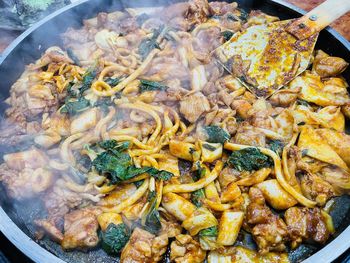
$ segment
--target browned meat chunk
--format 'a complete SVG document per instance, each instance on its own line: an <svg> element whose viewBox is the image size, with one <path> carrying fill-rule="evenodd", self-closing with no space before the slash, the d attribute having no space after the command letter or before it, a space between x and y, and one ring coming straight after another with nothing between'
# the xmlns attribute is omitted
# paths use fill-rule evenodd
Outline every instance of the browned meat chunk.
<svg viewBox="0 0 350 263"><path fill-rule="evenodd" d="M45 154L41 151L35 148L33 148L33 149L21 152L13 153L4 155L4 160L7 165L10 169L18 170L18 171L23 169L25 168L29 168L33 169L40 168L46 166L48 160Z"/></svg>
<svg viewBox="0 0 350 263"><path fill-rule="evenodd" d="M285 243L289 240L289 236L286 225L282 219L277 215L273 214L271 210L266 206L265 201L259 189L252 187L249 192L249 196L251 201L247 208L247 221L252 227L252 232L253 237L257 244L259 248L260 253L264 254L270 251L284 251L286 247Z"/></svg>
<svg viewBox="0 0 350 263"><path fill-rule="evenodd" d="M63 249L71 249L78 248L82 249L91 248L95 247L98 243L99 239L97 234L98 226L97 216L100 212L99 210L87 209L83 209L81 210L76 210L68 214L64 218L64 235L63 239L61 243Z"/></svg>
<svg viewBox="0 0 350 263"><path fill-rule="evenodd" d="M180 103L180 111L188 121L192 123L196 122L203 113L209 111L210 107L208 99L200 92L197 92L184 98Z"/></svg>
<svg viewBox="0 0 350 263"><path fill-rule="evenodd" d="M206 255L205 251L201 249L200 244L189 235L188 235L181 234L176 236L176 240L171 243L171 252L170 256L171 260L177 262L175 263L180 263L186 262L184 263L200 262L204 261Z"/></svg>
<svg viewBox="0 0 350 263"><path fill-rule="evenodd" d="M315 200L318 204L323 206L329 199L335 195L335 193L333 187L327 182L317 176L310 173L307 173L301 177L301 189L304 195L308 198L312 200Z"/></svg>
<svg viewBox="0 0 350 263"><path fill-rule="evenodd" d="M210 14L209 9L209 5L207 0L191 0L189 3L189 7L187 11L186 12L185 16L191 24L201 23L205 22Z"/></svg>
<svg viewBox="0 0 350 263"><path fill-rule="evenodd" d="M250 126L243 126L239 127L237 132L234 138L234 141L238 144L248 145L255 146L265 147L266 142L265 135L255 129L254 127Z"/></svg>
<svg viewBox="0 0 350 263"><path fill-rule="evenodd" d="M285 213L284 217L287 224L288 230L291 236L292 240L292 247L295 247L304 240L311 239L315 241L320 243L324 243L329 237L330 233L328 229L324 218L319 208L310 208L302 207L304 208L296 207L290 207Z"/></svg>
<svg viewBox="0 0 350 263"><path fill-rule="evenodd" d="M157 262L161 260L163 255L166 251L166 248L168 244L168 238L167 233L157 237L150 233L146 231L139 228L136 228L133 232L128 242L122 251L120 261L122 263L135 263L139 262L142 263L153 262Z"/></svg>
<svg viewBox="0 0 350 263"><path fill-rule="evenodd" d="M0 180L6 187L7 192L11 198L17 199L19 200L32 197L47 190L53 184L54 180L54 175L49 171L42 168L33 169L29 168L25 168L21 171L17 171L9 168L5 163L0 166Z"/></svg>
<svg viewBox="0 0 350 263"><path fill-rule="evenodd" d="M238 5L237 4L236 2L231 3L215 1L216 2L211 2L209 3L210 11L211 15L223 15L227 13L232 13L236 10Z"/></svg>
<svg viewBox="0 0 350 263"><path fill-rule="evenodd" d="M37 220L36 219L35 224L43 230L44 230L47 235L53 240L57 242L61 243L63 239L63 235L61 231L56 227L55 223L48 220Z"/></svg>
<svg viewBox="0 0 350 263"><path fill-rule="evenodd" d="M317 51L313 65L313 69L316 73L322 77L329 77L336 76L343 72L347 67L349 64L343 59L339 57L333 57L320 50L318 51Z"/></svg>

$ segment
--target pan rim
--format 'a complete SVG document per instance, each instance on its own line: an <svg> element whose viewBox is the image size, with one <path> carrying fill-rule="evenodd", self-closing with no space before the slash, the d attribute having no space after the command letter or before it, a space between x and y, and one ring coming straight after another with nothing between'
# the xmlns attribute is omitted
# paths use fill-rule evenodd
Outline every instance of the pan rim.
<svg viewBox="0 0 350 263"><path fill-rule="evenodd" d="M25 234L21 228L19 228L7 214L4 209L0 205L0 230L12 244L13 244L28 257L35 262L45 262L49 260L53 263L63 263L64 261L40 245L31 238ZM303 263L322 262L331 262L343 254L350 246L350 239L347 237L350 236L350 225L333 240L321 249L303 261ZM16 47L27 37L34 31L55 17L79 5L89 1L90 0L79 0L56 11L37 22L21 34L5 49L0 58L0 66ZM325 30L329 32L336 41L339 41L350 53L350 42L332 28L328 27ZM305 14L305 11L293 5L282 0L264 0L271 3L279 5L296 12L301 15Z"/></svg>

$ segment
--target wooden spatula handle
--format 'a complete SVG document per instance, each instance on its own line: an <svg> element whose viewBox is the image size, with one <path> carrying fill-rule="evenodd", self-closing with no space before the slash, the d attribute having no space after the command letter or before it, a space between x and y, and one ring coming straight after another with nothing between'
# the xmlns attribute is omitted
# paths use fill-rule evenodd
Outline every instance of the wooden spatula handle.
<svg viewBox="0 0 350 263"><path fill-rule="evenodd" d="M300 18L295 20L286 27L286 30L292 34L299 39L305 39L316 33L320 31L331 23L338 18L350 10L350 0L327 0Z"/></svg>

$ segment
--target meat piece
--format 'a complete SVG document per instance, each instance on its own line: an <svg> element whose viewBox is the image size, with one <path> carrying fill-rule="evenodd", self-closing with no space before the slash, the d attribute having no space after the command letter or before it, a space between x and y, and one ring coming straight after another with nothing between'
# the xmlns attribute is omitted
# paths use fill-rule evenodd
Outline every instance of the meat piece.
<svg viewBox="0 0 350 263"><path fill-rule="evenodd" d="M257 244L259 248L259 253L264 254L270 251L284 251L286 247L285 243L289 240L289 236L286 225L282 219L277 215L273 214L271 210L266 206L265 201L262 194L260 190L254 187L249 190L250 203L247 208L247 216L246 218L248 223L252 228L252 232L253 237Z"/></svg>
<svg viewBox="0 0 350 263"><path fill-rule="evenodd" d="M62 233L56 226L52 221L48 220L35 220L35 224L45 232L50 238L56 242L61 243L63 239L63 235Z"/></svg>
<svg viewBox="0 0 350 263"><path fill-rule="evenodd" d="M194 52L195 55L198 60L206 62L206 64L210 62L211 61L207 59L210 57L210 53L219 46L221 45L221 37L222 37L220 28L218 27L208 27L210 28L200 30L197 34L194 40L193 46ZM200 53L200 56L197 56L198 53Z"/></svg>
<svg viewBox="0 0 350 263"><path fill-rule="evenodd" d="M248 118L248 113L252 106L248 101L244 100L234 100L231 105L232 108L236 110L239 116L245 119Z"/></svg>
<svg viewBox="0 0 350 263"><path fill-rule="evenodd" d="M120 259L120 263L134 263L138 262L142 263L153 262L157 262L161 260L166 250L168 243L168 236L165 234L156 237L156 236L146 231L139 228L135 228L128 242L122 251Z"/></svg>
<svg viewBox="0 0 350 263"><path fill-rule="evenodd" d="M300 89L292 90L284 89L286 90L281 90L273 94L269 99L269 101L273 106L288 107L295 102L298 96Z"/></svg>
<svg viewBox="0 0 350 263"><path fill-rule="evenodd" d="M179 17L184 17L189 7L189 3L185 2L180 2L182 3L177 3L170 5L166 7L161 10L159 15L163 20L168 21L174 18Z"/></svg>
<svg viewBox="0 0 350 263"><path fill-rule="evenodd" d="M239 144L255 146L265 147L266 143L265 135L262 133L256 130L254 127L250 126L240 126L234 138L235 143Z"/></svg>
<svg viewBox="0 0 350 263"><path fill-rule="evenodd" d="M237 8L238 4L235 2L230 3L224 2L214 1L216 2L210 2L209 4L209 8L211 15L219 15L219 16L223 15L227 13L233 13Z"/></svg>
<svg viewBox="0 0 350 263"><path fill-rule="evenodd" d="M317 208L295 207L291 207L285 212L284 217L287 224L288 230L291 236L292 240L292 247L295 247L304 240L311 239L319 243L324 243L329 238L330 232L327 227L326 220L322 214L321 209Z"/></svg>
<svg viewBox="0 0 350 263"><path fill-rule="evenodd" d="M189 235L187 235L181 234L176 236L176 240L171 243L171 251L170 256L171 260L176 262L177 263L183 262L187 263L196 262L203 262L206 256L206 252L205 251L201 249L200 244Z"/></svg>
<svg viewBox="0 0 350 263"><path fill-rule="evenodd" d="M40 168L46 166L48 159L46 155L41 151L35 148L33 148L33 149L21 152L13 153L4 155L4 160L7 165L10 169L13 169L19 171L25 168L29 168L33 169Z"/></svg>
<svg viewBox="0 0 350 263"><path fill-rule="evenodd" d="M43 199L44 201L45 207L48 213L48 218L54 220L55 222L62 218L66 214L72 209L84 203L83 197L77 193L73 192L62 186L56 183L56 184L46 195Z"/></svg>
<svg viewBox="0 0 350 263"><path fill-rule="evenodd" d="M63 249L72 249L77 248L81 249L92 248L98 244L99 240L97 232L99 225L98 226L97 215L102 212L97 209L84 209L80 210L76 210L64 216L64 235L63 239L61 243Z"/></svg>
<svg viewBox="0 0 350 263"><path fill-rule="evenodd" d="M44 54L40 60L40 64L42 65L46 65L53 62L56 63L65 63L72 64L74 63L70 57L69 59L69 57L66 52L65 52L60 48L56 46L54 46L47 49Z"/></svg>
<svg viewBox="0 0 350 263"><path fill-rule="evenodd" d="M188 121L192 123L196 122L203 113L209 111L210 107L208 99L200 92L195 93L185 97L180 103L180 111Z"/></svg>
<svg viewBox="0 0 350 263"><path fill-rule="evenodd" d="M317 74L323 78L326 77L331 77L336 76L343 72L347 67L349 64L343 59L339 57L336 57L330 56L321 50L318 50L315 57L312 70L316 72Z"/></svg>
<svg viewBox="0 0 350 263"><path fill-rule="evenodd" d="M207 0L192 0L190 1L189 2L189 6L185 14L185 16L191 24L203 23L206 22L207 19L210 14L209 9L209 5Z"/></svg>
<svg viewBox="0 0 350 263"><path fill-rule="evenodd" d="M317 176L310 173L307 173L301 177L301 189L304 195L308 198L312 200L315 200L319 205L323 206L329 199L335 195L334 189L333 189L332 185Z"/></svg>
<svg viewBox="0 0 350 263"><path fill-rule="evenodd" d="M53 173L45 169L41 168L32 169L30 168L25 168L20 171L14 170L10 168L5 164L2 163L0 173L0 181L6 186L6 190L10 197L19 200L30 198L36 195L45 191L52 185L54 181L54 177Z"/></svg>

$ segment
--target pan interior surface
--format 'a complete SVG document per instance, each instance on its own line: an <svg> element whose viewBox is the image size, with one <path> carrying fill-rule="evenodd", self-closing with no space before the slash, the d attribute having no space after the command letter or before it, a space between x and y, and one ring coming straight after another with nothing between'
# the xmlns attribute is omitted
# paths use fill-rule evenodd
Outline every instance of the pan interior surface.
<svg viewBox="0 0 350 263"><path fill-rule="evenodd" d="M19 42L9 48L0 66L0 76L2 81L0 83L0 111L2 115L6 107L4 100L9 94L9 88L20 75L23 71L25 66L39 58L44 50L53 45L63 46L59 35L64 32L69 27L78 27L82 26L82 20L88 18L96 16L100 12L111 12L117 10L122 10L127 7L156 6L163 6L169 4L169 1L116 1L108 0L104 1L92 0L83 2L47 18L42 22L30 29L21 36ZM10 218L26 235L35 240L35 234L36 230L33 224L29 223L42 214L44 210L40 202L33 202L29 200L24 203L16 203L11 201L5 194L0 194L0 205ZM59 258L67 262L119 262L119 259L108 255L101 249L92 250L86 253L77 251L68 252L64 252L58 244L46 238L38 241L41 246ZM350 46L348 42L340 37L333 31L323 31L320 35L316 45L316 49L321 49L332 55L341 57L350 62ZM298 12L290 9L280 4L271 1L251 0L243 1L237 1L238 5L247 11L251 9L259 9L268 14L277 16L281 19L286 19L299 16ZM336 198L336 204L331 213L337 231L333 237L333 240L350 225L350 196L343 196ZM295 250L290 252L290 258L292 262L300 262L315 253L323 247L312 244L303 244ZM239 239L239 244L249 247L255 246L249 234L242 234ZM350 67L342 74L350 84ZM0 156L4 154L5 149L0 149ZM6 193L2 186L0 189L1 193ZM349 131L349 123L347 123L347 131ZM36 253L36 249L33 249L32 253ZM31 258L30 252L26 252ZM11 232L11 229L5 230Z"/></svg>

